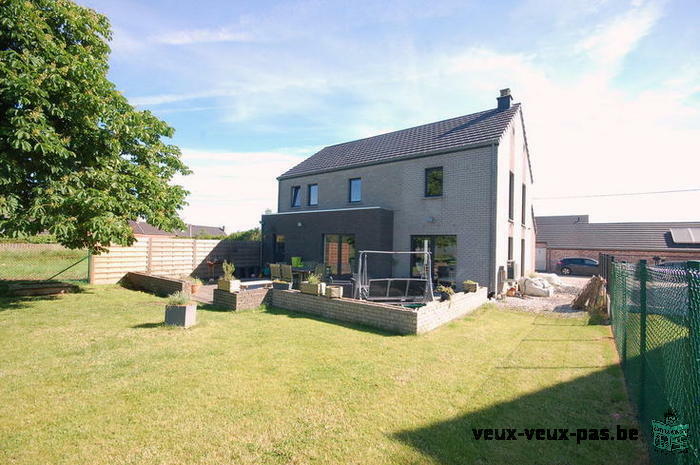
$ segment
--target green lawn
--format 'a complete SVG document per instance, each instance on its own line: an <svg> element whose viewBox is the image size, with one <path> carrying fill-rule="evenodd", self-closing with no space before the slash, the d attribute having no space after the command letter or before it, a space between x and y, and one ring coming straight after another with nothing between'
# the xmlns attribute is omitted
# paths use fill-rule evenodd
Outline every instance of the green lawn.
<svg viewBox="0 0 700 465"><path fill-rule="evenodd" d="M364 464L644 464L643 445L637 442L514 441L494 442L473 440L471 428L600 428L618 425L634 426L607 326L584 326L582 321L539 317L524 313L506 312L487 306L472 315L423 336L394 336L354 326L337 324L272 309L235 313L199 309L199 325L188 330L162 327L164 299L111 286L86 288L86 292L51 300L0 301L0 464Z"/></svg>
<svg viewBox="0 0 700 465"><path fill-rule="evenodd" d="M59 275L56 279L78 281L87 281L88 273L87 250L52 249L47 245L45 249L38 249L0 250L0 280L45 280L69 267L71 267Z"/></svg>

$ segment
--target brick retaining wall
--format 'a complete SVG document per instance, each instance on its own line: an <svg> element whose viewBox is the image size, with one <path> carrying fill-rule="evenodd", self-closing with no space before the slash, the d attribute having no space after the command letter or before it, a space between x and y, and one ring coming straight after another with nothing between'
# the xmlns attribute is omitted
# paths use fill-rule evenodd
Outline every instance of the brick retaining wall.
<svg viewBox="0 0 700 465"><path fill-rule="evenodd" d="M405 308L393 305L344 298L340 299L333 299L305 294L293 290L289 291L271 290L272 296L271 302L274 307L316 315L333 320L361 324L399 334L421 334L432 330L450 321L460 317L472 311L487 300L486 296L487 290L483 288L476 293L465 294L461 293L455 294L451 300L444 302L432 302L418 309Z"/></svg>
<svg viewBox="0 0 700 465"><path fill-rule="evenodd" d="M270 289L264 288L254 289L236 292L229 292L218 289L213 290L213 303L215 306L236 311L254 309L262 305L267 299Z"/></svg>
<svg viewBox="0 0 700 465"><path fill-rule="evenodd" d="M122 281L125 286L136 289L147 291L162 296L167 296L179 291L189 291L190 287L189 283L178 279L151 275L146 273L134 272L129 272L124 277Z"/></svg>

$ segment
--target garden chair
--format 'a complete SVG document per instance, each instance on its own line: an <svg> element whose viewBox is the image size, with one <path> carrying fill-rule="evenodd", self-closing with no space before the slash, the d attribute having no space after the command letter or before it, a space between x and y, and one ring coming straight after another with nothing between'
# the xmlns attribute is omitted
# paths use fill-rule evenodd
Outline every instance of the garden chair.
<svg viewBox="0 0 700 465"><path fill-rule="evenodd" d="M270 269L271 279L274 280L280 280L282 279L281 275L281 271L280 264L270 264Z"/></svg>
<svg viewBox="0 0 700 465"><path fill-rule="evenodd" d="M281 280L289 282L293 282L292 266L287 264L281 264L280 266L281 276Z"/></svg>
<svg viewBox="0 0 700 465"><path fill-rule="evenodd" d="M326 277L326 267L324 264L320 263L315 266L314 273L315 274L320 277L322 281L324 281Z"/></svg>

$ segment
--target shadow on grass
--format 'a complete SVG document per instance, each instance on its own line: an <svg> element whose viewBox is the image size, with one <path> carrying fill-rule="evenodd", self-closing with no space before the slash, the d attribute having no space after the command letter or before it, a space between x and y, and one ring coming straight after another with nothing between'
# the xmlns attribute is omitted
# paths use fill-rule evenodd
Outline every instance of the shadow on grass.
<svg viewBox="0 0 700 465"><path fill-rule="evenodd" d="M132 326L132 328L137 329L150 329L154 328L165 327L165 322L156 322L154 323L144 323Z"/></svg>
<svg viewBox="0 0 700 465"><path fill-rule="evenodd" d="M645 397L641 396L642 386L639 382L642 363L641 356L629 358L624 362L626 380L619 365L612 365L595 372L502 402L481 410L414 429L399 431L391 436L410 446L435 462L443 465L462 464L586 464L605 464L694 463L691 452L687 454L690 461L685 462L684 454L670 456L649 445L653 434L651 420L664 420L664 412L671 408L677 411L680 424L690 424L689 439L697 447L700 442L696 437L699 432L698 415L688 393L687 383L674 382L670 371L679 362L671 356L679 357L686 342L677 340L647 352L645 365L654 367L654 371L648 369L644 386ZM531 428L566 428L575 435L567 440L528 440L526 436L519 436L514 440L488 440L475 438L475 430L483 429L517 428L519 433ZM527 393L528 378L535 379L545 370L566 370L575 374L576 366L537 367L513 366L507 370L495 369L490 380L494 389L504 390L498 383L500 377ZM639 429L641 437L637 440L583 440L577 443L576 430L608 428L614 438L618 426ZM637 422L628 392L635 406L642 397L647 399L642 417ZM488 384L482 388L487 392L492 387Z"/></svg>
<svg viewBox="0 0 700 465"><path fill-rule="evenodd" d="M57 300L64 295L68 294L87 293L92 293L83 286L85 282L68 281L70 282L60 281L22 280L0 280L0 312L4 311L24 308L28 307L27 303L32 302L46 300ZM44 295L12 295L18 287L30 289L34 286L48 288L52 286L66 286L64 292Z"/></svg>
<svg viewBox="0 0 700 465"><path fill-rule="evenodd" d="M266 306L265 309L265 313L276 315L284 316L295 319L304 319L313 320L360 331L388 337L407 337L402 335L357 323L344 322L333 319L322 317L317 315L291 311L270 306Z"/></svg>

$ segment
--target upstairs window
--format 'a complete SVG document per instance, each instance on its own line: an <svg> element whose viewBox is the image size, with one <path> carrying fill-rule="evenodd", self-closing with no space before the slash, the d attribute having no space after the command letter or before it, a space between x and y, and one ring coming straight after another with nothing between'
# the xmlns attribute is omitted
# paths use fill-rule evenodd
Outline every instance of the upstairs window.
<svg viewBox="0 0 700 465"><path fill-rule="evenodd" d="M309 185L308 186L308 205L311 206L317 206L318 204L318 184L311 184Z"/></svg>
<svg viewBox="0 0 700 465"><path fill-rule="evenodd" d="M432 168L427 168L425 171L425 197L438 197L443 195L443 167L434 167Z"/></svg>
<svg viewBox="0 0 700 465"><path fill-rule="evenodd" d="M509 220L513 221L514 217L514 184L515 180L514 178L514 174L511 170L510 174L509 179Z"/></svg>
<svg viewBox="0 0 700 465"><path fill-rule="evenodd" d="M522 185L522 189L521 210L521 224L524 225L526 224L526 215L527 211L526 206L526 193L527 189L525 183L523 183Z"/></svg>
<svg viewBox="0 0 700 465"><path fill-rule="evenodd" d="M361 178L353 178L349 180L349 202L353 203L361 201L361 191L362 187L361 182Z"/></svg>
<svg viewBox="0 0 700 465"><path fill-rule="evenodd" d="M300 207L301 205L301 186L292 186L291 191L291 206L294 207Z"/></svg>

